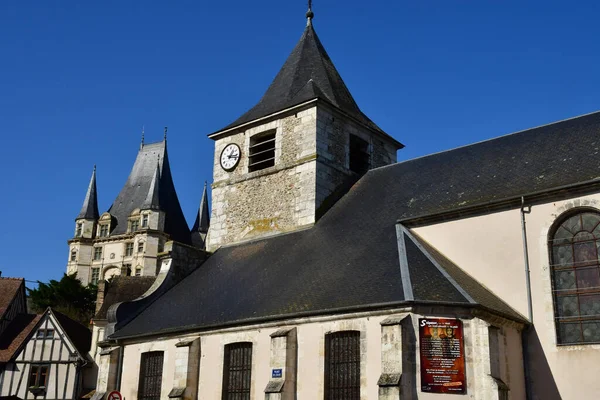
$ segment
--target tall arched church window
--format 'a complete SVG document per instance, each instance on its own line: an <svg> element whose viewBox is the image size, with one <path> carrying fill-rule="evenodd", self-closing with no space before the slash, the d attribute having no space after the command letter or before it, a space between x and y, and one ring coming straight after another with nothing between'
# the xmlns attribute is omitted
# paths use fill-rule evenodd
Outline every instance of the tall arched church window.
<svg viewBox="0 0 600 400"><path fill-rule="evenodd" d="M550 238L554 306L558 343L563 344L588 343L600 343L600 213L586 210L568 216L560 221Z"/></svg>

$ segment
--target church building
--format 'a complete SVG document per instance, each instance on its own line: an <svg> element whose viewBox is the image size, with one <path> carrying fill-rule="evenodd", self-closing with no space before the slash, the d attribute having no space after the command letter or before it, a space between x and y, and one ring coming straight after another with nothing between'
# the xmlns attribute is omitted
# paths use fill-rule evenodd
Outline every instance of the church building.
<svg viewBox="0 0 600 400"><path fill-rule="evenodd" d="M208 227L208 207L194 230L207 233L195 246L206 250L202 257L192 257L186 249L193 243L172 187L165 142L142 146L126 187L106 214L97 216L94 175L71 244L80 278L90 283L92 274L105 279L111 269L141 268L141 275L158 274L155 282L139 298L106 306L104 338L98 338L98 381L94 400L118 389L125 399L364 400L464 398L483 400L540 400L594 398L600 393L597 366L600 359L600 111L399 163L395 154L404 146L361 112L312 26L314 14L310 8L301 38L259 102L231 124L208 136L214 141L211 223ZM143 242L142 256L127 252L129 242L135 250Z"/></svg>

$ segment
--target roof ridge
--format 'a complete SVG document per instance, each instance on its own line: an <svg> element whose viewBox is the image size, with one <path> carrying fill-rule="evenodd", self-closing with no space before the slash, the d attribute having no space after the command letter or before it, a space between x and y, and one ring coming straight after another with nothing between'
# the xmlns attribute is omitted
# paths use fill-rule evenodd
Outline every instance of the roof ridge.
<svg viewBox="0 0 600 400"><path fill-rule="evenodd" d="M423 155L413 158L371 169L367 172L375 171L391 167L434 156L477 145L505 138L510 136L524 133L538 129L578 119L596 114L600 114L600 109L592 112L583 114L552 122L516 131L471 143L440 151Z"/></svg>
<svg viewBox="0 0 600 400"><path fill-rule="evenodd" d="M0 280L18 280L25 281L25 278L9 277L0 277Z"/></svg>

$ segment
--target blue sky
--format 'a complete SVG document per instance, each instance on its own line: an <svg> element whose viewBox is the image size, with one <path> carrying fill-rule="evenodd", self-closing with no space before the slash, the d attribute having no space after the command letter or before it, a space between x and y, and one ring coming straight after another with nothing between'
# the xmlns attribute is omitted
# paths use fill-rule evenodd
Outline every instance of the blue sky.
<svg viewBox="0 0 600 400"><path fill-rule="evenodd" d="M66 241L73 235L74 219L81 206L93 165L97 163L100 212L106 211L122 187L136 156L143 124L147 141L160 141L164 125L169 127L169 155L179 199L191 226L205 179L211 182L213 142L205 136L231 122L257 102L301 35L305 22L306 2L283 0L209 2L187 1L142 1L62 2L0 1L0 127L3 151L0 160L0 242L2 275L43 281L63 275L69 250ZM599 2L445 1L400 1L316 0L314 4L316 31L362 110L385 130L407 146L397 156L403 160L598 110L600 103Z"/></svg>

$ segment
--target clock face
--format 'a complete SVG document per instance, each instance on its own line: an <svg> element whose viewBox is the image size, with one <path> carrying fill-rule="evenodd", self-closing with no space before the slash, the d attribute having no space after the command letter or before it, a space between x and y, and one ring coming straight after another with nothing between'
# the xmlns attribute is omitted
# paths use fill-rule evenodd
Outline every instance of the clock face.
<svg viewBox="0 0 600 400"><path fill-rule="evenodd" d="M241 154L240 147L236 144L233 143L226 146L223 150L220 157L220 163L222 168L226 171L232 171L238 164L240 160Z"/></svg>

